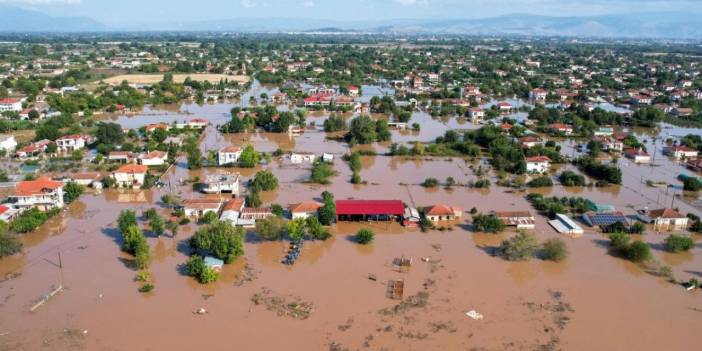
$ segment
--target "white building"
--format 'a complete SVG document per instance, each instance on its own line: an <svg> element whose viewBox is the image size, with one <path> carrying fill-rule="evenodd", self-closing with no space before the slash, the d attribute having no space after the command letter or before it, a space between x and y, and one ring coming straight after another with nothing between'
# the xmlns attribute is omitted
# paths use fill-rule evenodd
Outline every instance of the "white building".
<svg viewBox="0 0 702 351"><path fill-rule="evenodd" d="M156 151L152 151L148 153L140 155L138 158L138 163L145 166L160 166L166 164L168 157L168 152L160 151Z"/></svg>
<svg viewBox="0 0 702 351"><path fill-rule="evenodd" d="M227 202L222 209L222 212L220 216L220 221L224 221L228 222L232 225L240 225L240 215L244 208L245 204L245 198L237 198L239 199L234 199ZM255 224L255 221L246 221L246 223L241 223L246 225Z"/></svg>
<svg viewBox="0 0 702 351"><path fill-rule="evenodd" d="M210 212L216 213L219 217L219 212L222 206L222 200L218 199L187 199L183 201L183 209L186 216L191 217L201 217Z"/></svg>
<svg viewBox="0 0 702 351"><path fill-rule="evenodd" d="M645 163L649 163L651 162L651 158L649 154L644 151L640 148L636 149L632 148L633 149L627 149L625 152L625 156L630 159L634 161L634 163L640 164Z"/></svg>
<svg viewBox="0 0 702 351"><path fill-rule="evenodd" d="M289 205L288 209L293 220L299 218L305 219L311 216L316 216L319 208L322 207L322 204L312 201L307 201L299 203Z"/></svg>
<svg viewBox="0 0 702 351"><path fill-rule="evenodd" d="M233 164L238 162L239 158L241 155L242 149L236 146L230 146L222 148L218 152L218 163L220 166Z"/></svg>
<svg viewBox="0 0 702 351"><path fill-rule="evenodd" d="M17 147L17 143L15 138L14 135L0 135L0 150L3 150L9 153L13 152L16 148Z"/></svg>
<svg viewBox="0 0 702 351"><path fill-rule="evenodd" d="M81 150L94 141L93 137L86 135L73 134L64 136L56 140L57 149L61 152L71 152L75 150Z"/></svg>
<svg viewBox="0 0 702 351"><path fill-rule="evenodd" d="M685 216L674 210L669 208L665 208L663 209L651 210L648 215L652 219L656 230L686 230L687 228L689 219Z"/></svg>
<svg viewBox="0 0 702 351"><path fill-rule="evenodd" d="M54 208L61 208L64 206L63 193L64 183L59 181L54 181L47 177L43 177L32 181L21 181L16 185L15 194L9 197L11 203L17 208L22 209L36 208L40 210L45 211Z"/></svg>
<svg viewBox="0 0 702 351"><path fill-rule="evenodd" d="M670 146L663 149L664 154L675 158L679 160L681 159L694 158L698 157L698 150L694 149L684 146Z"/></svg>
<svg viewBox="0 0 702 351"><path fill-rule="evenodd" d="M22 101L19 99L10 98L6 98L4 99L0 99L0 113L5 112L18 112L22 111Z"/></svg>
<svg viewBox="0 0 702 351"><path fill-rule="evenodd" d="M202 185L202 191L205 193L215 194L216 193L231 193L238 198L240 191L240 176L237 172L233 174L208 175Z"/></svg>
<svg viewBox="0 0 702 351"><path fill-rule="evenodd" d="M148 167L144 165L131 164L127 164L122 166L112 173L112 177L116 182L119 187L125 187L140 188L144 183L146 175L148 171Z"/></svg>
<svg viewBox="0 0 702 351"><path fill-rule="evenodd" d="M547 173L550 168L550 164L551 160L546 156L533 156L535 157L530 157L526 159L526 167L527 173Z"/></svg>

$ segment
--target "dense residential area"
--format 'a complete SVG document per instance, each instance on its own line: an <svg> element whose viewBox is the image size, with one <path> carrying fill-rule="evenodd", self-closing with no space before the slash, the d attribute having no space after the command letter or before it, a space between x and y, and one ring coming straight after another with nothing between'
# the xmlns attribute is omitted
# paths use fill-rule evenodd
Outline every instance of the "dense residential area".
<svg viewBox="0 0 702 351"><path fill-rule="evenodd" d="M694 42L442 35L203 33L0 35L0 163L0 316L0 349L175 349L199 347L221 348L233 336L244 349L431 349L587 349L683 349L696 344L690 326L699 324L702 221L702 47ZM280 341L263 334L273 326L285 336ZM592 338L599 329L617 330L616 335ZM189 340L193 331L209 341Z"/></svg>

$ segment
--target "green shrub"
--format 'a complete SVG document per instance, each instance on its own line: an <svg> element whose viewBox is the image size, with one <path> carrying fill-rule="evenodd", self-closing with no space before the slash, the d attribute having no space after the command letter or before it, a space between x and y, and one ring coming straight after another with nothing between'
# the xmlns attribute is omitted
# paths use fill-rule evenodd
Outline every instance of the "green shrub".
<svg viewBox="0 0 702 351"><path fill-rule="evenodd" d="M559 179L560 183L564 186L585 186L586 182L585 177L581 175L571 171L564 171L559 175Z"/></svg>
<svg viewBox="0 0 702 351"><path fill-rule="evenodd" d="M366 228L362 228L356 233L355 237L355 241L360 244L368 244L374 240L374 236L375 236L374 232L370 229Z"/></svg>
<svg viewBox="0 0 702 351"><path fill-rule="evenodd" d="M562 239L558 238L552 238L545 241L542 246L543 258L547 260L557 261L561 261L567 258L568 254L568 249L565 243Z"/></svg>
<svg viewBox="0 0 702 351"><path fill-rule="evenodd" d="M526 184L529 187L548 187L553 186L553 184L552 179L548 176L542 176L535 178L530 181Z"/></svg>
<svg viewBox="0 0 702 351"><path fill-rule="evenodd" d="M667 251L675 253L677 252L688 251L693 248L695 244L692 238L688 236L683 236L672 234L665 239L664 244Z"/></svg>
<svg viewBox="0 0 702 351"><path fill-rule="evenodd" d="M10 224L10 229L18 233L27 233L33 231L39 227L47 221L49 217L46 213L42 212L35 208L31 208L20 215Z"/></svg>
<svg viewBox="0 0 702 351"><path fill-rule="evenodd" d="M4 232L0 234L0 258L12 255L21 251L22 247L22 244L14 235Z"/></svg>
<svg viewBox="0 0 702 351"><path fill-rule="evenodd" d="M423 187L429 188L433 188L438 187L440 183L439 182L436 178L433 178L429 177L431 178L426 178L422 184Z"/></svg>
<svg viewBox="0 0 702 351"><path fill-rule="evenodd" d="M267 191L274 190L278 187L278 180L273 173L269 171L264 170L256 173L256 174L251 183L252 186L257 188L263 191Z"/></svg>
<svg viewBox="0 0 702 351"><path fill-rule="evenodd" d="M198 255L194 255L189 258L185 265L185 273L190 276L195 277L199 282L203 284L207 284L216 281L220 274L213 269L205 265L203 257Z"/></svg>
<svg viewBox="0 0 702 351"><path fill-rule="evenodd" d="M143 285L143 286L139 288L139 292L143 293L147 293L153 291L155 287L155 285L151 283L147 283Z"/></svg>
<svg viewBox="0 0 702 351"><path fill-rule="evenodd" d="M526 232L519 232L517 235L507 240L503 241L500 247L503 257L508 260L513 261L521 261L531 259L539 248L539 243L534 235Z"/></svg>

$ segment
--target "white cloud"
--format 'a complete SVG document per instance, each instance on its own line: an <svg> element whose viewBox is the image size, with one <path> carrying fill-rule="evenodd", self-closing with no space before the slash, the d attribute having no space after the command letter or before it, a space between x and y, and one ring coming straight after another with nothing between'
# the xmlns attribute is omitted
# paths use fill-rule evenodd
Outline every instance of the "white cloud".
<svg viewBox="0 0 702 351"><path fill-rule="evenodd" d="M248 8L252 8L256 6L256 3L251 0L241 0L240 4L241 4L242 7Z"/></svg>
<svg viewBox="0 0 702 351"><path fill-rule="evenodd" d="M80 4L82 0L0 0L0 4L8 4L29 5L73 5Z"/></svg>
<svg viewBox="0 0 702 351"><path fill-rule="evenodd" d="M315 6L315 2L313 1L306 1L301 4L305 7L313 7Z"/></svg>

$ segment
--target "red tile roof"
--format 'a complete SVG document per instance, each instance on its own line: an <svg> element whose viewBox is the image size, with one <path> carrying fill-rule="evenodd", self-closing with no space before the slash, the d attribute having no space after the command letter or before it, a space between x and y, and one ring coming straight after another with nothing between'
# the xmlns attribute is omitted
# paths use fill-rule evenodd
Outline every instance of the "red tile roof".
<svg viewBox="0 0 702 351"><path fill-rule="evenodd" d="M687 217L674 210L669 208L663 208L665 209L650 210L649 214L651 218L685 218Z"/></svg>
<svg viewBox="0 0 702 351"><path fill-rule="evenodd" d="M304 213L315 212L319 208L323 205L322 204L312 201L305 201L303 202L289 205L288 208L292 213Z"/></svg>
<svg viewBox="0 0 702 351"><path fill-rule="evenodd" d="M148 167L143 165L131 164L127 164L122 166L115 171L115 173L145 173L148 171Z"/></svg>
<svg viewBox="0 0 702 351"><path fill-rule="evenodd" d="M454 213L453 209L450 207L446 205L440 204L439 204L425 208L425 214L428 215L453 215Z"/></svg>
<svg viewBox="0 0 702 351"><path fill-rule="evenodd" d="M337 200L336 203L337 215L404 215L404 206L402 201L398 200Z"/></svg>
<svg viewBox="0 0 702 351"><path fill-rule="evenodd" d="M45 193L45 190L54 190L64 186L64 183L59 181L54 181L47 177L42 177L32 181L24 181L20 182L16 185L15 194L17 196L30 196Z"/></svg>
<svg viewBox="0 0 702 351"><path fill-rule="evenodd" d="M11 98L3 98L5 99L0 99L0 104L12 104L20 102L20 100L19 99Z"/></svg>
<svg viewBox="0 0 702 351"><path fill-rule="evenodd" d="M551 162L551 160L549 157L545 156L532 156L534 157L529 157L525 160L528 162L536 163L547 162Z"/></svg>

